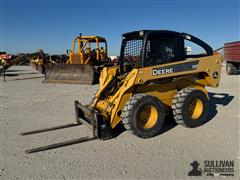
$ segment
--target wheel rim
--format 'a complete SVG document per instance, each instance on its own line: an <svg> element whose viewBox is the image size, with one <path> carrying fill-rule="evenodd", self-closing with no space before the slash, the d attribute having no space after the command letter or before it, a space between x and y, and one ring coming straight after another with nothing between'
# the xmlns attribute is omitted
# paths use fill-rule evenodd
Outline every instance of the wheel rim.
<svg viewBox="0 0 240 180"><path fill-rule="evenodd" d="M143 107L143 108L139 114L140 125L144 128L147 129L151 128L156 124L158 117L158 112L156 108L152 105L150 105Z"/></svg>
<svg viewBox="0 0 240 180"><path fill-rule="evenodd" d="M190 101L188 109L188 112L192 119L196 120L197 119L200 117L203 111L203 104L201 100L199 99L192 99L194 100Z"/></svg>

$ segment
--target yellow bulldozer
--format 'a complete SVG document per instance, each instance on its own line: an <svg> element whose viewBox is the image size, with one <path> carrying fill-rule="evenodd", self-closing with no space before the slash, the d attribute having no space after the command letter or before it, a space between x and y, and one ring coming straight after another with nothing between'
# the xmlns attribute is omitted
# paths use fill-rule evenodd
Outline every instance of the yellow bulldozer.
<svg viewBox="0 0 240 180"><path fill-rule="evenodd" d="M72 44L72 49L67 51L69 58L66 63L47 64L47 68L46 69L44 82L49 83L70 83L91 84L98 83L99 76L101 69L105 66L111 66L110 58L108 58L107 49L107 42L104 37L96 36L82 36L81 34L75 38Z"/></svg>
<svg viewBox="0 0 240 180"><path fill-rule="evenodd" d="M66 127L84 124L88 126L92 131L92 135L85 137L68 141L27 150L26 153L31 153L87 141L99 138L103 140L111 138L114 130L120 122L126 129L141 138L149 138L157 135L162 129L164 122L168 120L168 115L172 115L177 123L185 127L194 128L203 124L208 120L209 104L210 100L206 86L213 87L218 87L220 79L222 58L220 54L214 51L208 44L196 37L190 34L164 30L144 30L126 33L122 35L122 41L119 64L118 66L108 67L103 68L100 78L100 87L89 105L82 105L79 101L75 101L76 119L76 123L74 124L22 133L24 135L58 129ZM195 54L189 53L186 45L188 41L203 48L203 53Z"/></svg>

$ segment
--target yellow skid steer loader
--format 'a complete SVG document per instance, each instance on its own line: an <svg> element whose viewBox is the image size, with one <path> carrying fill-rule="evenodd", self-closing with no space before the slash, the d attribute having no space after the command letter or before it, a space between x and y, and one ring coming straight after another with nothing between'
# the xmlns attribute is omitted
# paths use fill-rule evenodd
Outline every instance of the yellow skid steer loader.
<svg viewBox="0 0 240 180"><path fill-rule="evenodd" d="M158 134L161 130L165 121L167 121L166 115L173 115L176 122L181 125L191 128L197 127L203 124L207 121L209 109L209 97L205 86L218 87L220 81L222 57L207 44L198 38L186 33L181 33L173 31L161 30L145 30L141 31L136 31L123 34L120 56L120 61L118 66L108 67L103 68L100 78L100 86L91 103L87 105L83 105L79 102L75 100L76 117L77 125L84 124L93 130L91 136L32 149L25 152L30 153L54 148L87 141L99 138L102 139L108 139L112 137L112 132L120 122L129 131L142 138L149 138ZM204 52L200 54L192 54L186 51L188 42L194 43L202 48ZM23 135L45 131L50 129L45 129L24 133Z"/></svg>

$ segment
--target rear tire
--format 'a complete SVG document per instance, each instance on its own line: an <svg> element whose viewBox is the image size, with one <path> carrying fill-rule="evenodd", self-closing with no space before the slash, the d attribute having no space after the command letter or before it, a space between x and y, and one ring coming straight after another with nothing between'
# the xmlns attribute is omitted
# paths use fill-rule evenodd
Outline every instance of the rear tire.
<svg viewBox="0 0 240 180"><path fill-rule="evenodd" d="M228 62L227 61L226 67L226 71L228 75L236 75L238 71L238 70L232 63Z"/></svg>
<svg viewBox="0 0 240 180"><path fill-rule="evenodd" d="M136 95L132 96L126 104L122 112L122 122L123 124L126 129L131 131L136 135L142 138L149 138L154 136L158 134L162 128L165 118L165 111L164 106L156 97L145 94L134 94Z"/></svg>
<svg viewBox="0 0 240 180"><path fill-rule="evenodd" d="M209 108L209 101L205 94L201 91L193 88L186 88L181 90L175 95L175 96L172 102L172 108L175 121L182 126L192 128L197 127L203 124L207 121L207 119Z"/></svg>

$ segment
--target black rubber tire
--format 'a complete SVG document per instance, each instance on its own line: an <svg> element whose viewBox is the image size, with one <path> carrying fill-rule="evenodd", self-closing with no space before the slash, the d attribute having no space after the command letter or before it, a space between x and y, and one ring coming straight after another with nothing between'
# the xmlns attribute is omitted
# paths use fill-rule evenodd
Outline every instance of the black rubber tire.
<svg viewBox="0 0 240 180"><path fill-rule="evenodd" d="M226 71L228 75L236 75L238 72L237 66L236 68L232 63L228 62L226 64Z"/></svg>
<svg viewBox="0 0 240 180"><path fill-rule="evenodd" d="M142 93L140 94L136 94L129 99L124 108L121 115L122 117L122 122L125 128L130 131L137 136L143 138L149 138L154 136L158 134L162 128L165 118L165 109L163 104L155 97ZM148 105L151 105L155 107L158 113L156 123L150 128L145 129L147 128L142 127L138 117L142 109Z"/></svg>
<svg viewBox="0 0 240 180"><path fill-rule="evenodd" d="M183 125L181 126L192 128L197 127L205 123L207 120L209 109L209 101L205 94L201 91L193 88L185 88L181 90L177 92L177 93L174 97L172 104L173 115L176 122L178 124ZM194 99L198 99L202 102L203 108L203 109L199 117L195 119L194 120L188 112L188 108L190 104L190 102Z"/></svg>

